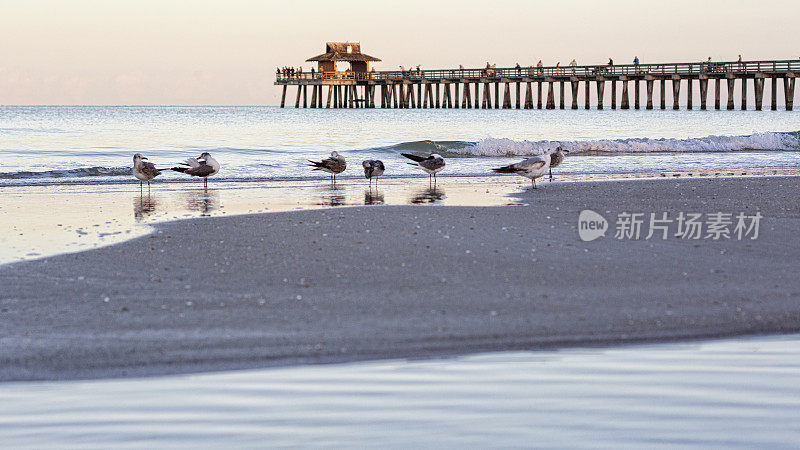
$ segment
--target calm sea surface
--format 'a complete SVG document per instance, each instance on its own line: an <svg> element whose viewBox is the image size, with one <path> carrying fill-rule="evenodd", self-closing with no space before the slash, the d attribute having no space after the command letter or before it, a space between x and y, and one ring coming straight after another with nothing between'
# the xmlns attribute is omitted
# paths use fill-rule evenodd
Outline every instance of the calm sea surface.
<svg viewBox="0 0 800 450"><path fill-rule="evenodd" d="M0 446L6 448L264 448L280 447L483 448L491 447L640 449L645 448L796 448L800 442L800 336L600 349L501 353L429 361L389 361L122 380L0 384Z"/></svg>
<svg viewBox="0 0 800 450"><path fill-rule="evenodd" d="M264 107L19 107L0 107L0 186L57 183L131 182L132 155L139 151L161 167L169 167L188 157L207 151L223 164L218 179L263 181L325 177L306 168L306 158L323 158L336 149L351 163L344 176L361 177L360 161L376 157L385 161L389 177L419 174L400 157L400 152L441 153L449 161L443 175L483 175L491 168L561 145L572 152L570 161L559 169L564 173L606 173L765 167L800 167L800 111L757 111L587 110L322 110ZM158 178L167 181L186 180L181 174L169 172Z"/></svg>

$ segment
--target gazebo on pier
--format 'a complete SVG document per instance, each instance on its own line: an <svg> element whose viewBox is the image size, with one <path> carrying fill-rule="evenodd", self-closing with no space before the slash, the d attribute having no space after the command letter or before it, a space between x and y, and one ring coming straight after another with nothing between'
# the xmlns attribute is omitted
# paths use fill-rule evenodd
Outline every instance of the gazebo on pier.
<svg viewBox="0 0 800 450"><path fill-rule="evenodd" d="M361 53L360 43L340 42L328 42L326 45L326 53L307 59L310 62L318 62L318 72L321 74L335 74L337 71L337 62L341 61L350 63L349 72L356 73L367 73L369 70L369 62L380 62L380 59Z"/></svg>

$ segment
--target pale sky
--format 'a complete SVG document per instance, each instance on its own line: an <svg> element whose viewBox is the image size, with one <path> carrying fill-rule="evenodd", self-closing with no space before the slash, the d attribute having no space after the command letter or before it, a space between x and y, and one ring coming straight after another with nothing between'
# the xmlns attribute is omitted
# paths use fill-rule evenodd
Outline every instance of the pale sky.
<svg viewBox="0 0 800 450"><path fill-rule="evenodd" d="M0 104L163 105L273 105L279 103L280 89L273 85L276 65L310 66L305 59L324 52L325 41L361 41L362 51L382 59L376 70L421 64L423 68L482 67L488 60L499 67L534 64L540 58L547 66L576 59L579 64L605 63L612 56L617 64L628 63L637 54L642 62L697 61L711 56L715 60L735 60L741 52L744 59L797 59L800 55L797 36L800 2L793 0L664 0L659 2L611 0L521 1L419 1L389 2L352 0L348 1L146 0L0 0Z"/></svg>

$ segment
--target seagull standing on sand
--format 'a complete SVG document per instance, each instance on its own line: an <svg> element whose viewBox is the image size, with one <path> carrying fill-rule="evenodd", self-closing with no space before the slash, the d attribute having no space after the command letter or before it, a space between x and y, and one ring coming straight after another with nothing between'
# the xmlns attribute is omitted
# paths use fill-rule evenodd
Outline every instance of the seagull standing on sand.
<svg viewBox="0 0 800 450"><path fill-rule="evenodd" d="M438 154L434 153L427 157L427 158L412 154L404 153L400 153L405 157L416 162L408 164L419 168L429 174L429 180L431 176L435 182L436 173L440 172L445 166L445 160Z"/></svg>
<svg viewBox="0 0 800 450"><path fill-rule="evenodd" d="M362 162L365 177L369 180L371 186L371 180L374 176L376 179L376 186L377 184L377 177L383 175L385 167L382 161L378 160L366 160Z"/></svg>
<svg viewBox="0 0 800 450"><path fill-rule="evenodd" d="M134 164L133 169L133 173L136 178L140 180L140 191L143 187L143 182L148 181L148 191L150 187L150 180L151 180L160 174L161 170L156 168L154 164L150 163L147 159L137 152L133 157Z"/></svg>
<svg viewBox="0 0 800 450"><path fill-rule="evenodd" d="M537 190L535 179L543 176L547 173L551 163L551 156L548 152L542 155L526 159L521 162L498 168L492 169L493 172L500 173L514 173L532 180L532 188Z"/></svg>
<svg viewBox="0 0 800 450"><path fill-rule="evenodd" d="M557 147L557 148L555 153L551 153L551 160L549 168L549 181L552 181L553 177L552 176L552 168L559 166L565 157L565 153L569 153L569 150L564 150L561 146Z"/></svg>
<svg viewBox="0 0 800 450"><path fill-rule="evenodd" d="M188 158L181 164L188 167L173 167L172 170L194 176L202 177L204 181L204 188L207 187L207 177L215 175L220 169L220 165L208 152L204 152L197 158Z"/></svg>
<svg viewBox="0 0 800 450"><path fill-rule="evenodd" d="M333 151L330 157L317 162L316 161L308 160L311 164L308 165L315 168L311 170L321 170L331 174L331 180L335 182L335 175L343 172L346 168L346 162L344 157L340 155L335 151Z"/></svg>

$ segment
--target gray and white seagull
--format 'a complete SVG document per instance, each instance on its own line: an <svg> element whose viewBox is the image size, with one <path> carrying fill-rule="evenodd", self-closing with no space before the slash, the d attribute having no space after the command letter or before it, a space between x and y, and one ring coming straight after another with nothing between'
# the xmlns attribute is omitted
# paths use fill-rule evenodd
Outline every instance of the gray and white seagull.
<svg viewBox="0 0 800 450"><path fill-rule="evenodd" d="M526 159L521 162L498 168L491 169L493 172L500 173L513 173L528 178L532 180L532 188L537 190L535 179L544 176L548 171L551 161L551 155L548 153L545 154Z"/></svg>
<svg viewBox="0 0 800 450"><path fill-rule="evenodd" d="M549 181L552 181L553 177L552 176L552 168L559 166L563 161L565 157L565 153L569 153L569 151L564 149L560 146L558 146L555 152L551 153L551 160L549 168Z"/></svg>
<svg viewBox="0 0 800 450"><path fill-rule="evenodd" d="M377 183L377 177L382 176L385 170L385 167L382 161L378 160L366 160L362 162L365 177L369 180L371 186L371 180L373 177L376 178L376 185Z"/></svg>
<svg viewBox="0 0 800 450"><path fill-rule="evenodd" d="M310 166L315 168L311 170L320 170L331 174L331 180L335 182L335 176L346 169L346 162L344 157L340 155L335 151L333 151L330 157L319 161L308 160Z"/></svg>
<svg viewBox="0 0 800 450"><path fill-rule="evenodd" d="M401 155L416 162L408 164L419 168L429 174L429 178L433 177L434 182L436 177L436 173L440 172L445 166L445 161L441 155L434 153L427 157L424 157L407 153L401 153Z"/></svg>
<svg viewBox="0 0 800 450"><path fill-rule="evenodd" d="M148 190L150 187L150 180L151 180L160 174L162 169L158 169L142 155L140 153L136 153L133 157L134 166L133 167L133 173L135 177L140 180L140 189L142 189L144 180L148 183Z"/></svg>
<svg viewBox="0 0 800 450"><path fill-rule="evenodd" d="M173 167L172 170L184 173L188 175L200 177L204 179L204 188L207 187L207 177L212 176L219 172L221 166L208 152L204 152L197 158L187 158L184 163L180 163L186 167Z"/></svg>

